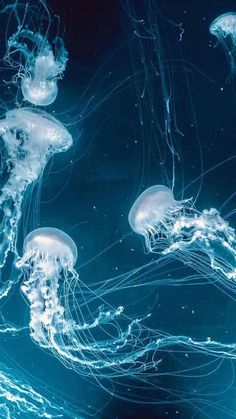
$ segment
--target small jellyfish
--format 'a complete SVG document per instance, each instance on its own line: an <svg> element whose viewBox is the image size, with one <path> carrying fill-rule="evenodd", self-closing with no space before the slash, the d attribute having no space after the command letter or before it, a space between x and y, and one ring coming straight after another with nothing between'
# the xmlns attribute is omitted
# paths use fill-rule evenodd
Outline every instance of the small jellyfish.
<svg viewBox="0 0 236 419"><path fill-rule="evenodd" d="M23 199L31 198L32 194L32 188L40 178L48 161L53 154L65 151L72 145L72 137L60 122L43 111L29 108L13 109L7 112L5 119L0 121L0 138L3 142L6 162L4 168L2 162L2 169L6 181L1 185L0 204L1 215L0 232L0 268L4 265L7 255L9 251L16 253L16 244L17 234L22 213Z"/></svg>
<svg viewBox="0 0 236 419"><path fill-rule="evenodd" d="M128 220L133 231L145 237L145 243L148 251L152 251L157 250L158 245L163 246L163 240L170 236L172 227L174 222L179 215L184 212L185 206L187 207L188 200L178 201L175 200L173 193L169 188L163 185L155 185L145 190L135 201L129 213Z"/></svg>
<svg viewBox="0 0 236 419"><path fill-rule="evenodd" d="M236 12L229 12L221 15L214 20L211 24L209 29L211 34L215 36L222 45L226 53L226 55L230 62L232 74L235 72L235 66L236 44Z"/></svg>
<svg viewBox="0 0 236 419"><path fill-rule="evenodd" d="M18 68L17 78L21 79L21 90L25 100L35 105L42 106L47 106L54 102L57 96L58 90L57 84L58 79L62 78L66 65L68 55L62 39L57 36L53 41L53 49L48 40L39 33L35 33L26 29L21 29L8 40L8 51L5 57L5 61L9 63L14 68ZM21 59L13 59L18 51L24 58L25 62L21 64Z"/></svg>
<svg viewBox="0 0 236 419"><path fill-rule="evenodd" d="M16 263L17 268L23 268L24 274L21 289L29 302L30 308L30 325L31 337L40 347L49 349L66 365L82 374L86 368L86 375L90 373L94 374L93 370L99 370L111 368L110 375L128 374L129 369L122 368L122 364L132 365L132 372L137 359L143 357L147 352L152 351L156 348L156 343L142 341L140 319L130 319L126 316L122 316L124 308L120 305L117 309L110 306L106 310L104 306L105 300L101 298L101 304L98 308L98 313L94 314L91 307L86 302L86 295L79 296L82 292L81 282L74 268L77 258L77 248L72 239L64 232L55 228L48 227L34 230L25 238L23 248L23 256ZM122 324L128 322L125 328L121 327L117 320L122 317ZM136 371L141 372L142 368L138 363ZM140 338L140 343L136 349L137 338ZM100 300L94 296L95 301ZM110 374L106 370L106 376Z"/></svg>

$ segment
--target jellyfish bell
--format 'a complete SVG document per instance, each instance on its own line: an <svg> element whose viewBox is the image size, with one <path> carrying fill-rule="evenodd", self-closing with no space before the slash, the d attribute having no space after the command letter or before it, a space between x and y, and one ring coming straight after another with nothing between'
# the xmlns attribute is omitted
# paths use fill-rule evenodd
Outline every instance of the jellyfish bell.
<svg viewBox="0 0 236 419"><path fill-rule="evenodd" d="M6 118L0 122L0 134L4 140L10 159L14 165L14 178L30 183L38 178L52 154L66 151L72 144L72 137L65 127L57 120L47 113L41 110L30 108L17 108L6 113Z"/></svg>
<svg viewBox="0 0 236 419"><path fill-rule="evenodd" d="M211 24L209 28L210 33L215 36L221 45L222 45L230 64L231 70L231 75L235 74L236 69L236 65L235 61L236 57L236 12L229 12L221 15L216 18Z"/></svg>
<svg viewBox="0 0 236 419"><path fill-rule="evenodd" d="M73 268L76 262L77 258L77 248L74 242L69 235L62 231L56 228L49 227L45 227L36 229L29 233L24 240L23 249L24 254L21 261L21 265L31 258L37 260L37 264L40 260L45 262L45 264L40 266L47 269L47 273L50 265L50 263L53 267L56 263L62 268Z"/></svg>
<svg viewBox="0 0 236 419"><path fill-rule="evenodd" d="M148 251L153 251L153 246L155 241L155 248L159 237L159 240L170 233L171 227L174 223L177 214L184 210L184 204L188 202L188 200L182 201L176 201L172 191L167 187L163 185L155 185L143 191L134 203L129 213L128 219L130 226L135 233L142 235L145 239L145 243Z"/></svg>
<svg viewBox="0 0 236 419"><path fill-rule="evenodd" d="M0 122L0 132L4 132L8 129L17 129L25 133L31 145L37 146L39 148L50 148L51 151L56 152L61 152L65 151L72 146L72 137L64 126L56 119L44 111L32 108L19 108L6 112L6 119Z"/></svg>
<svg viewBox="0 0 236 419"><path fill-rule="evenodd" d="M49 105L54 102L57 96L58 88L56 82L52 80L40 81L42 80L35 80L25 76L22 80L21 85L22 94L27 101L37 106L45 106Z"/></svg>
<svg viewBox="0 0 236 419"><path fill-rule="evenodd" d="M51 53L45 55L41 55L36 58L34 64L33 68L30 73L32 74L29 76L23 75L21 82L21 87L22 93L25 99L29 102L37 106L45 106L49 105L54 102L56 98L58 93L58 89L56 75L58 70L55 61L53 54Z"/></svg>
<svg viewBox="0 0 236 419"><path fill-rule="evenodd" d="M132 229L136 232L140 234L144 234L146 230L152 229L157 223L164 222L169 208L175 206L175 202L173 192L167 187L163 185L156 185L147 189L137 198L132 207L129 213L129 223Z"/></svg>
<svg viewBox="0 0 236 419"><path fill-rule="evenodd" d="M228 36L232 37L231 38L236 46L236 12L229 12L221 15L216 18L211 24L209 29L211 34L216 36L217 38L220 37L226 38Z"/></svg>

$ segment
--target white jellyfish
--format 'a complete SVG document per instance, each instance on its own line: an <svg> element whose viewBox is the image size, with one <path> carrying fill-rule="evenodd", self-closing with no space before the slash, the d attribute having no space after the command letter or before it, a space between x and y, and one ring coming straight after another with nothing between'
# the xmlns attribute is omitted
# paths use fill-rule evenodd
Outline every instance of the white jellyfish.
<svg viewBox="0 0 236 419"><path fill-rule="evenodd" d="M78 373L87 376L91 374L100 383L103 379L107 383L113 378L118 388L127 390L127 375L132 379L138 378L137 384L141 381L142 387L148 380L148 371L157 375L156 368L160 369L160 375L169 373L164 371L159 355L164 350L172 356L176 351L176 346L182 352L197 356L201 353L219 359L235 359L235 343L223 343L210 339L199 341L183 335L171 335L162 332L158 329L142 328L140 319L128 319L129 323L125 330L121 327L118 318L127 323L127 317L123 315L123 307L119 307L115 310L110 307L106 310L100 306L99 314L95 317L91 312L90 307L86 305L87 293L81 298L75 295L82 289L78 286L81 280L74 269L77 257L77 250L74 242L67 234L60 230L48 227L34 230L25 239L23 248L23 257L17 261L17 268L23 268L24 274L21 289L30 306L30 331L32 339L42 348L49 350L66 366ZM92 299L96 301L100 298L94 293ZM182 362L178 375L182 371ZM92 291L87 286L88 294Z"/></svg>
<svg viewBox="0 0 236 419"><path fill-rule="evenodd" d="M154 253L159 252L165 255L170 254L174 254L185 263L191 263L191 266L199 272L203 272L213 278L214 276L211 269L218 274L218 282L221 278L236 281L236 239L234 229L223 219L215 208L205 209L201 212L197 211L193 205L191 199L176 201L172 191L164 185L155 185L144 191L136 200L129 213L129 223L133 231L141 235L145 238L145 244L148 251ZM210 270L207 264L210 258ZM223 284L228 286L227 282Z"/></svg>
<svg viewBox="0 0 236 419"><path fill-rule="evenodd" d="M2 162L2 172L6 181L1 185L0 204L1 213L0 236L0 268L4 265L9 251L16 253L16 244L18 228L22 213L23 198L31 198L32 188L40 178L49 159L55 153L66 151L72 144L72 137L59 121L42 111L29 108L22 108L13 110L7 112L5 119L0 121L0 137L3 143L6 162L4 167Z"/></svg>
<svg viewBox="0 0 236 419"><path fill-rule="evenodd" d="M68 55L62 39L57 36L53 41L53 48L46 38L39 33L35 33L26 29L22 29L15 33L8 41L8 50L5 59L11 66L18 69L16 77L21 80L21 89L25 100L35 105L41 106L45 106L53 103L57 96L58 90L57 84L58 79L62 78L66 65ZM24 63L15 57L18 51L24 58Z"/></svg>
<svg viewBox="0 0 236 419"><path fill-rule="evenodd" d="M227 58L229 59L232 73L234 73L235 69L235 65L236 43L236 12L229 12L221 15L216 18L211 24L209 29L211 34L215 36L222 45L226 53Z"/></svg>
<svg viewBox="0 0 236 419"><path fill-rule="evenodd" d="M31 337L40 347L49 349L66 365L80 373L90 374L88 373L110 368L110 372L105 375L122 376L134 371L136 360L143 357L147 353L156 349L156 342L147 342L147 336L142 342L140 319L130 319L123 315L123 307L105 309L104 304L96 309L97 313L93 314L84 300L81 304L76 304L76 288L79 287L80 280L74 268L77 257L77 251L75 243L67 234L60 230L48 227L34 230L25 238L22 258L18 260L16 266L23 269L25 273L21 289L30 304L30 323ZM140 374L142 368L148 368L148 362L144 364L140 361L137 368ZM122 319L124 327L120 326L118 319ZM139 337L139 346L135 347L137 339ZM156 363L152 360L152 366ZM126 367L122 368L125 363Z"/></svg>
<svg viewBox="0 0 236 419"><path fill-rule="evenodd" d="M131 208L128 218L129 219L129 223L133 231L145 237L145 243L148 251L156 251L158 247L163 247L163 240L170 240L170 236L172 235L172 228L175 221L189 206L189 200L176 201L172 191L167 187L163 185L154 185L143 192L136 200Z"/></svg>
<svg viewBox="0 0 236 419"><path fill-rule="evenodd" d="M30 303L30 311L31 315L30 326L32 338L42 346L48 347L50 344L50 333L57 329L62 330L64 325L64 309L60 304L58 292L60 274L62 273L66 276L68 272L74 273L73 268L77 258L77 249L75 244L71 238L65 233L55 228L39 228L30 233L26 238L24 244L24 255L17 265L19 267L33 263L34 268L28 280L24 282L21 288L23 292L27 297Z"/></svg>

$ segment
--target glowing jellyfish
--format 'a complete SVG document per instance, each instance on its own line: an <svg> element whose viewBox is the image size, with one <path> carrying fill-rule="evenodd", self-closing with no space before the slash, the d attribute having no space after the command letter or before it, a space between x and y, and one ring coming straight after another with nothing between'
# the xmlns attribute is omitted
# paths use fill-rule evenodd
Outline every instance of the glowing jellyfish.
<svg viewBox="0 0 236 419"><path fill-rule="evenodd" d="M135 201L129 213L128 220L129 218L129 223L133 231L145 237L146 248L150 251L157 250L158 245L163 246L163 239L167 239L171 232L171 227L173 224L175 219L187 208L189 200L177 201L175 199L172 191L167 187L163 185L155 185L145 190Z"/></svg>
<svg viewBox="0 0 236 419"><path fill-rule="evenodd" d="M130 321L126 330L122 330L122 328L117 320L122 317L123 307L119 307L115 310L110 307L106 311L101 306L97 317L92 315L93 320L89 321L90 308L86 303L86 295L76 303L70 305L70 296L76 294L76 286L80 280L74 268L77 257L76 245L70 237L62 231L55 228L40 228L31 232L24 241L24 253L22 257L17 263L17 268L23 268L25 273L21 289L29 302L30 310L30 329L32 339L41 347L49 350L66 366L81 374L95 376L97 380L115 378L115 385L123 386L127 392L127 376L141 380L142 391L148 379L148 371L157 375L156 368L159 367L161 376L163 367L158 354L165 349L171 354L176 351L177 344L180 352L191 353L191 363L195 352L198 357L201 352L213 357L235 359L235 343L228 343L224 344L210 339L199 341L183 335L172 336L154 329L142 328L140 318ZM98 298L93 293L93 298L96 302ZM83 318L83 310L86 314ZM179 374L181 374L182 362ZM127 320L125 315L123 321Z"/></svg>
<svg viewBox="0 0 236 419"><path fill-rule="evenodd" d="M236 239L234 229L223 219L215 208L205 209L201 212L197 211L190 200L176 201L171 190L163 185L156 185L145 190L137 199L130 210L129 217L129 223L134 232L144 236L147 250L154 253L159 252L166 255L171 253L186 263L191 263L191 266L199 272L203 272L214 277L213 273L217 271L218 281L224 278L236 281ZM224 282L224 285L231 288L228 284Z"/></svg>
<svg viewBox="0 0 236 419"><path fill-rule="evenodd" d="M63 317L64 309L60 304L57 292L58 290L60 273L63 272L66 276L68 272L73 272L73 267L77 258L77 251L76 246L72 239L65 233L55 228L39 228L30 233L26 238L24 244L24 254L20 262L18 262L18 266L22 266L26 263L32 261L36 269L31 275L29 280L22 285L22 290L30 301L31 315L30 325L32 338L42 346L48 346L49 337L46 330L51 331L54 327L61 329L63 325Z"/></svg>
<svg viewBox="0 0 236 419"><path fill-rule="evenodd" d="M57 83L58 79L62 78L66 65L68 55L62 39L57 36L53 41L53 48L45 37L44 37L39 33L35 33L26 29L21 29L8 40L8 51L4 59L13 67L18 68L17 78L20 78L22 94L27 101L35 105L44 106L53 103L57 96L58 90ZM20 55L24 55L25 60L24 66L19 59L17 62L14 58L16 52L20 52Z"/></svg>
<svg viewBox="0 0 236 419"><path fill-rule="evenodd" d="M149 342L142 345L140 319L130 320L127 327L123 329L116 320L122 318L123 306L115 309L110 306L106 311L103 305L97 308L98 314L93 315L84 302L77 306L75 298L72 305L70 299L75 293L75 288L80 281L78 275L74 269L77 257L76 245L70 237L62 231L55 228L40 228L31 232L24 241L24 252L22 257L16 264L18 268L24 268L25 276L21 288L30 305L30 323L31 337L41 347L49 349L66 365L82 373L88 374L90 370L94 371L111 367L110 375L114 376L125 375L129 373L129 368L122 369L123 364L128 365L133 370L136 360L143 357L146 353L155 349L156 343ZM141 360L137 368L140 374L142 368ZM134 347L139 336L139 346ZM127 317L123 316L123 323L127 322ZM142 366L148 368L148 362ZM99 331L102 337L98 339ZM152 366L156 363L152 360Z"/></svg>
<svg viewBox="0 0 236 419"><path fill-rule="evenodd" d="M72 137L59 121L42 111L28 108L22 108L13 110L7 112L5 119L0 121L0 137L3 143L6 156L5 168L2 168L5 181L1 187L0 202L1 215L0 234L0 266L4 266L8 252L11 251L16 253L16 242L19 223L22 213L22 208L23 198L31 198L32 188L40 178L49 159L55 153L66 151L72 144Z"/></svg>
<svg viewBox="0 0 236 419"><path fill-rule="evenodd" d="M235 65L236 43L236 12L229 12L221 15L214 20L211 24L209 29L211 34L217 37L218 40L222 45L230 62L232 72L236 71L235 70Z"/></svg>

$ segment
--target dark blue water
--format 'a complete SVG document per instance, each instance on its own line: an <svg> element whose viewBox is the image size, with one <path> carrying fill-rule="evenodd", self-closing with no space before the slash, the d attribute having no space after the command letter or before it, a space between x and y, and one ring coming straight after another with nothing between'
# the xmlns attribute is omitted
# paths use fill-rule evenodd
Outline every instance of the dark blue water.
<svg viewBox="0 0 236 419"><path fill-rule="evenodd" d="M25 226L27 232L36 227L52 226L62 229L74 239L78 249L77 271L85 284L105 280L145 264L158 257L145 253L142 238L130 233L127 214L135 199L146 188L158 183L172 186L173 152L161 132L165 121L165 94L171 93L171 134L175 152L175 197L195 198L198 210L214 207L219 209L235 191L235 149L236 127L235 78L230 73L230 66L223 49L209 33L209 25L221 12L236 11L236 1L170 0L139 2L57 0L48 2L53 14L59 15L64 40L69 53L68 66L63 80L59 82L58 99L46 110L67 126L74 139L74 148L53 158L47 166L42 180L39 212L30 217L29 225ZM136 389L136 382L127 378L127 393L119 399L119 386L114 385L114 392L104 379L100 385L93 377L83 377L66 367L47 351L37 347L26 332L18 337L4 338L1 342L2 360L17 374L21 372L35 389L49 399L73 412L70 417L119 418L204 418L223 419L236 417L234 362L198 356L183 362L183 371L187 366L191 371L186 375L172 376L178 355L164 352L157 356L162 359L161 371L169 372L167 376L159 376L158 371L146 386L147 404L142 399L142 389ZM208 283L196 286L159 286L157 281L152 285L138 289L120 290L111 298L112 304L125 306L130 316L140 316L151 311L152 315L147 327L162 330L172 335L187 335L199 340L210 338L224 342L235 342L235 297ZM29 311L17 284L11 297L3 307L3 315L11 322L24 325L29 322ZM222 216L235 209L235 196L222 208ZM151 21L159 31L155 39L148 38ZM162 389L175 387L180 395L177 399ZM13 92L6 106L8 110L14 106L14 86L10 86ZM236 223L235 214L227 220L233 228ZM163 71L168 87L163 86L161 75ZM162 273L156 269L155 278L161 278ZM173 260L173 268L179 268L179 262ZM1 17L1 26L5 26L6 18ZM109 388L109 393L103 389L102 385ZM3 69L4 78L9 73ZM6 90L3 86L2 101ZM4 54L4 42L0 48ZM180 275L186 274L183 267ZM172 277L178 277L178 270Z"/></svg>

